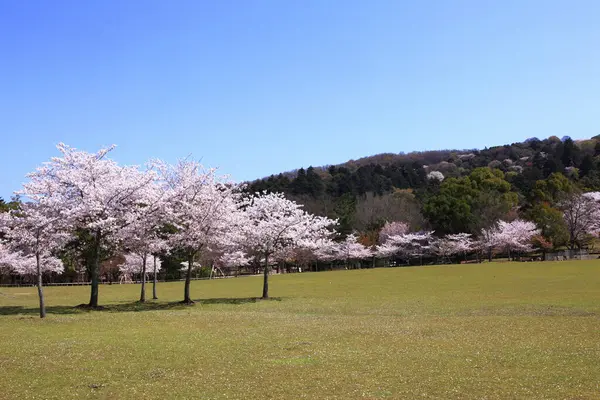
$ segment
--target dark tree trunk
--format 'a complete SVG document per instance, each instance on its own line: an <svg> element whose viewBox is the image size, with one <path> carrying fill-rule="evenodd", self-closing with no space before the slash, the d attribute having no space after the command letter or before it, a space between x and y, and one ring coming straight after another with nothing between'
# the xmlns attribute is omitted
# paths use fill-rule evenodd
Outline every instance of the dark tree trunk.
<svg viewBox="0 0 600 400"><path fill-rule="evenodd" d="M88 306L92 308L98 308L99 277L100 251L101 235L101 231L97 230L94 235L93 250L90 269L91 277L91 290L90 301Z"/></svg>
<svg viewBox="0 0 600 400"><path fill-rule="evenodd" d="M40 318L45 318L46 314L45 304L43 290L43 280L41 264L40 259L40 255L36 253L37 275L37 285L39 298L40 314Z"/></svg>
<svg viewBox="0 0 600 400"><path fill-rule="evenodd" d="M145 253L142 258L142 268L141 285L141 289L140 298L139 302L145 302L146 298L145 297L146 275L146 266L147 256Z"/></svg>
<svg viewBox="0 0 600 400"><path fill-rule="evenodd" d="M491 262L492 262L492 251L491 247L488 251L488 261Z"/></svg>
<svg viewBox="0 0 600 400"><path fill-rule="evenodd" d="M265 257L265 262L263 278L263 287L262 298L264 299L268 299L269 297L268 290L269 292L268 279L269 273L268 254L266 254Z"/></svg>
<svg viewBox="0 0 600 400"><path fill-rule="evenodd" d="M155 254L153 257L154 266L153 267L153 299L158 299L157 294L156 286L157 284L157 257Z"/></svg>
<svg viewBox="0 0 600 400"><path fill-rule="evenodd" d="M194 259L194 254L190 254L189 256L188 254L188 270L186 276L184 292L184 298L183 303L187 304L191 304L195 303L191 300L190 295L190 285L193 265Z"/></svg>

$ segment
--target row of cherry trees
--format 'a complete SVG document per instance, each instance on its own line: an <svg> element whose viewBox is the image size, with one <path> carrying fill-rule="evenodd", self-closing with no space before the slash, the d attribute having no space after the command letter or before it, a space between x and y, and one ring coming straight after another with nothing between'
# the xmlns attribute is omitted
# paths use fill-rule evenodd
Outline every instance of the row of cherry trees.
<svg viewBox="0 0 600 400"><path fill-rule="evenodd" d="M108 157L114 146L90 153L59 144L60 157L55 157L28 175L29 180L18 193L26 200L19 209L3 215L1 223L4 239L0 249L0 266L24 273L37 274L41 317L46 316L41 276L47 271L59 271L63 268L58 256L69 249L77 249L85 262L91 279L90 308L99 307L99 268L101 260L119 252L128 253L121 268L125 271L140 267L142 279L140 301L145 301L147 261L164 252L175 251L186 256L188 264L182 302L191 303L190 282L194 262L205 252L221 252L224 257L259 255L265 260L263 297L268 298L269 257L302 242L314 242L325 239L334 234L335 221L306 213L300 206L278 194L244 195L241 186L217 174L217 169L206 169L195 161L181 161L173 166L155 159L144 168L119 165Z"/></svg>
<svg viewBox="0 0 600 400"><path fill-rule="evenodd" d="M348 269L360 265L363 260L382 259L380 260L403 259L408 261L425 257L434 258L440 261L449 261L475 253L489 255L500 252L511 254L523 254L531 252L540 245L537 241L540 231L533 222L517 219L510 222L500 220L490 228L482 231L476 239L470 234L464 233L435 237L433 231L419 232L409 232L408 225L402 222L386 223L379 235L379 243L374 246L364 246L357 235L351 234L341 241L326 237L322 237L315 241L298 241L294 245L283 247L268 253L253 253L251 249L235 246L222 255L221 264L228 267L232 267L248 265L258 256L263 262L274 263L291 262L308 264L313 262L318 263L343 263Z"/></svg>
<svg viewBox="0 0 600 400"><path fill-rule="evenodd" d="M408 225L401 222L386 223L380 232L379 244L371 248L366 247L359 243L355 235L349 235L346 240L338 244L332 242L326 247L328 256L334 260L344 260L350 264L362 259L375 258L385 259L396 258L402 258L406 260L425 257L435 257L442 260L463 256L475 252L490 254L494 252L502 252L523 254L534 250L535 238L539 235L540 231L533 222L517 219L511 222L499 221L490 228L482 231L478 238L473 238L471 234L463 233L446 235L442 237L435 237L433 231L419 232L409 232ZM314 255L318 258L322 250L318 250Z"/></svg>

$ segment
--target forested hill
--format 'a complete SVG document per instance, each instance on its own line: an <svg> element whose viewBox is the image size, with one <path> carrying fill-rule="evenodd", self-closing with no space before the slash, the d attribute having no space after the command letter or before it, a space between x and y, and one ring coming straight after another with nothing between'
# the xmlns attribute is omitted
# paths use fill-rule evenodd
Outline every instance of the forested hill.
<svg viewBox="0 0 600 400"><path fill-rule="evenodd" d="M434 229L439 233L476 232L492 220L518 214L531 217L544 204L557 208L560 195L543 191L563 192L600 189L600 136L575 141L568 137L561 139L555 136L542 140L533 137L523 142L477 150L452 150L417 152L406 154L386 153L351 161L340 165L324 167L311 167L268 177L249 183L249 191L281 191L291 198L303 204L308 211L340 219L341 232L357 231L366 234L371 231L375 232L386 221L407 221L415 230Z"/></svg>

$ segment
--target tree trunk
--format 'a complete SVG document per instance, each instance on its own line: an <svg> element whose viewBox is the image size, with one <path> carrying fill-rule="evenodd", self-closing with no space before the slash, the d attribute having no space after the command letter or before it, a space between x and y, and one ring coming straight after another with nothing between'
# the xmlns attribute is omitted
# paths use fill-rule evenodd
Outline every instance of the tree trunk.
<svg viewBox="0 0 600 400"><path fill-rule="evenodd" d="M88 306L92 308L98 308L99 277L100 250L101 236L101 231L97 230L95 233L93 247L93 251L90 270L91 276L91 290L90 301Z"/></svg>
<svg viewBox="0 0 600 400"><path fill-rule="evenodd" d="M268 258L268 254L266 254L265 257L265 263L263 279L263 288L262 297L263 299L267 299L269 298L268 289L269 291L268 283L269 269Z"/></svg>
<svg viewBox="0 0 600 400"><path fill-rule="evenodd" d="M190 285L193 265L194 259L194 254L190 254L189 256L188 254L188 270L186 276L185 286L184 291L184 298L183 303L187 304L191 304L195 303L191 300L190 295Z"/></svg>
<svg viewBox="0 0 600 400"><path fill-rule="evenodd" d="M141 289L140 298L139 302L145 302L145 296L146 276L146 268L147 254L144 254L142 258L142 268L141 285Z"/></svg>
<svg viewBox="0 0 600 400"><path fill-rule="evenodd" d="M157 282L157 257L155 254L153 257L154 264L153 271L153 299L158 299L157 294L156 288Z"/></svg>
<svg viewBox="0 0 600 400"><path fill-rule="evenodd" d="M45 318L46 314L45 304L43 290L43 280L42 271L39 252L37 255L36 253L37 275L37 285L39 298L40 314L40 318Z"/></svg>

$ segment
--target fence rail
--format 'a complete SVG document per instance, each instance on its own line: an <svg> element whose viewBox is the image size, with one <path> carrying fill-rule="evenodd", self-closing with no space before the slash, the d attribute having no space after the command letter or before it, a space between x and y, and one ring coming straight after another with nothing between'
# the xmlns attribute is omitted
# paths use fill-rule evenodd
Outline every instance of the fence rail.
<svg viewBox="0 0 600 400"><path fill-rule="evenodd" d="M55 286L90 286L91 282L74 282L54 283L50 283L44 282L44 287ZM99 284L102 285L135 284L141 284L141 280L134 280L136 281L118 282L114 282L100 281ZM34 287L38 285L35 283L19 283L15 284L0 284L0 287ZM233 278L237 276L232 275L230 276L217 276L209 277L191 278L191 280L205 280L218 279ZM181 282L186 280L183 278L181 279L158 280L156 281L162 283L169 282ZM241 275L238 275L238 277L249 276L256 276L249 274L245 274ZM154 280L147 280L146 283L151 284Z"/></svg>
<svg viewBox="0 0 600 400"><path fill-rule="evenodd" d="M566 250L557 252L549 253L545 253L545 261L559 261L576 259L577 260L589 260L597 257L597 255L592 256L588 251L584 250Z"/></svg>

